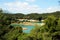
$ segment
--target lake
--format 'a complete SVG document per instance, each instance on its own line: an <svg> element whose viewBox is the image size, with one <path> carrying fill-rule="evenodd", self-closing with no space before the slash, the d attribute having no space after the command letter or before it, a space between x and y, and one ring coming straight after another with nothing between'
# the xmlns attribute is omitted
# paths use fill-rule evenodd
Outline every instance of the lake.
<svg viewBox="0 0 60 40"><path fill-rule="evenodd" d="M27 30L23 30L24 33L30 33L31 30L35 28L36 27L32 26L28 25L29 26L25 25L21 27L23 28L27 28Z"/></svg>
<svg viewBox="0 0 60 40"><path fill-rule="evenodd" d="M30 33L31 30L35 28L34 25L29 25L19 24L15 23L10 25L14 26L18 26L19 27L25 28L27 29L22 31L25 33ZM33 24L37 24L36 23L33 23ZM37 23L38 24L39 24L41 23Z"/></svg>

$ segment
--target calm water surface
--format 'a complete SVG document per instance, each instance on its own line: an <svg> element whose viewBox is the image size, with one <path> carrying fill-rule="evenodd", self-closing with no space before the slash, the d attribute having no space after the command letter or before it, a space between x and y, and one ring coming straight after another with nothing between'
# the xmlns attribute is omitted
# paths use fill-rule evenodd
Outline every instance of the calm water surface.
<svg viewBox="0 0 60 40"><path fill-rule="evenodd" d="M27 28L27 30L23 30L24 33L30 33L31 30L35 28L33 25L29 25L17 24L10 24L13 26L18 26L19 28L19 26L23 28ZM35 22L34 24L36 24ZM38 24L40 24L39 22Z"/></svg>

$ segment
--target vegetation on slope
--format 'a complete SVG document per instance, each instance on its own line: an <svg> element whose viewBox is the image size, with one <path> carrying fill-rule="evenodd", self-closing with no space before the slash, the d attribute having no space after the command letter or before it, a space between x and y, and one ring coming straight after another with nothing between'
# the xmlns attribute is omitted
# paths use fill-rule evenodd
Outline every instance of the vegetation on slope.
<svg viewBox="0 0 60 40"><path fill-rule="evenodd" d="M39 14L41 15L38 14L34 15L36 14L31 15L33 14L26 15L29 16L31 16L33 18L31 19L36 19L40 17L44 18L45 19L44 23L45 21L45 25L41 27L37 26L36 27L36 28L32 30L29 34L25 33L24 34L21 27L16 27L10 26L11 22L11 21L15 21L16 17L20 17L21 16L17 16L13 14L7 14L7 17L6 14L5 15L1 9L0 12L0 40L60 40L60 15L59 17L60 13L60 12L56 12L49 14ZM15 16L12 16L13 15ZM23 16L24 16L24 15L23 14ZM37 16L38 15L40 16ZM49 17L49 15L50 15L50 16ZM35 17L33 17L33 16L34 16ZM22 16L22 18L23 18L23 17ZM29 17L29 18L30 18L31 17Z"/></svg>

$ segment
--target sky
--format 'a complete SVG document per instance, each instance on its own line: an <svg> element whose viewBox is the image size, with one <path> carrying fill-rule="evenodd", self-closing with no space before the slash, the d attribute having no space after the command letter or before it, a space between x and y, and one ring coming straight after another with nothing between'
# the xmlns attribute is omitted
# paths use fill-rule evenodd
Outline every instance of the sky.
<svg viewBox="0 0 60 40"><path fill-rule="evenodd" d="M26 14L31 13L48 13L58 11L60 11L60 9L59 2L57 1L60 1L60 0L5 0L0 0L0 8L4 9L2 10L7 10L12 13L22 13Z"/></svg>

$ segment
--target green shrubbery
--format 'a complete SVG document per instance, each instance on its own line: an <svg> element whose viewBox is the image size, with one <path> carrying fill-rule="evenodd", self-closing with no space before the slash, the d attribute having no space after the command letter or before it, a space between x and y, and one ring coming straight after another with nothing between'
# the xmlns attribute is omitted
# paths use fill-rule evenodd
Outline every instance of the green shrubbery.
<svg viewBox="0 0 60 40"><path fill-rule="evenodd" d="M16 27L10 26L12 19L9 17L4 15L3 11L1 9L0 14L0 40L16 40L18 36L22 34L22 28L20 27Z"/></svg>
<svg viewBox="0 0 60 40"><path fill-rule="evenodd" d="M39 28L37 28L33 30L32 31L30 37L31 37L35 40L60 40L60 25L59 27L60 23L59 25L60 21L60 18L57 18L53 16L49 16L45 21L45 25ZM36 25L36 27L37 27L37 26Z"/></svg>
<svg viewBox="0 0 60 40"><path fill-rule="evenodd" d="M54 16L47 16L47 17L44 22L45 24L46 25L42 26L41 27L36 25L36 28L32 30L29 34L25 33L22 32L22 28L20 27L16 27L10 26L11 22L12 21L14 21L9 17L5 16L2 10L0 12L0 40L60 40L60 18L58 18Z"/></svg>

